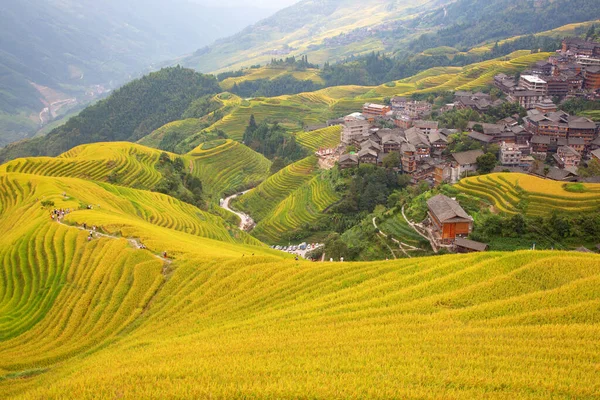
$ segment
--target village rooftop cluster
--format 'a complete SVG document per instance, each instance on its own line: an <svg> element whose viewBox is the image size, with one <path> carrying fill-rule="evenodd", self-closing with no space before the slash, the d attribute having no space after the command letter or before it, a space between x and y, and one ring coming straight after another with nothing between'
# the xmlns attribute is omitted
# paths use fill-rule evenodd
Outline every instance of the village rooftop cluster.
<svg viewBox="0 0 600 400"><path fill-rule="evenodd" d="M481 114L506 102L518 103L528 112L524 118L516 114L491 124L471 121L465 131L469 138L481 144L481 149L452 153L445 151L458 130L440 128L439 122L429 119L433 111L431 103L403 97L393 97L388 104L364 104L362 110L340 119L328 121L328 125L342 124L341 140L343 149L337 163L342 170L364 164L383 165L385 157L395 152L398 156L397 170L412 177L413 183L428 181L433 185L455 183L463 177L477 172L478 160L491 145L499 146L497 171L523 172L562 181L579 181L577 170L582 164L594 159L600 160L599 126L589 118L571 115L559 110L553 100L581 97L591 100L600 99L600 43L588 42L578 39L564 39L562 48L546 62L539 62L520 75L519 81L500 73L494 80L494 85L505 94L504 98L494 98L488 93L459 91L454 93L454 102L443 107L440 112L469 108Z"/></svg>

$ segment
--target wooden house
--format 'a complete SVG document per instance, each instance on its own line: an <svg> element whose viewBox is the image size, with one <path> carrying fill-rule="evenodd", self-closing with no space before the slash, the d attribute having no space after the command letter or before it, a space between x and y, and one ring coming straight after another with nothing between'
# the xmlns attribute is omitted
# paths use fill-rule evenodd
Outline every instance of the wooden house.
<svg viewBox="0 0 600 400"><path fill-rule="evenodd" d="M440 239L443 243L450 244L458 237L467 237L471 232L473 228L473 220L456 201L446 196L440 194L435 196L427 201L428 211L434 232Z"/></svg>

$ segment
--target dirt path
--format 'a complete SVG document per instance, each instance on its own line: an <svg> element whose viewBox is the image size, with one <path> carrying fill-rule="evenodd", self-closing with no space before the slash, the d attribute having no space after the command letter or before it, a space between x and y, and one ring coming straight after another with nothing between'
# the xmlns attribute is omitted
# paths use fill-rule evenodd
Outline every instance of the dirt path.
<svg viewBox="0 0 600 400"><path fill-rule="evenodd" d="M253 228L255 224L253 219L248 215L244 213L233 210L230 206L230 202L235 198L248 192L253 189L249 189L241 193L237 193L224 199L220 205L224 209L238 216L241 220L240 224L239 229L243 231L249 231Z"/></svg>
<svg viewBox="0 0 600 400"><path fill-rule="evenodd" d="M435 240L428 235L426 235L422 233L417 224L416 224L412 222L406 217L404 209L404 205L401 210L404 219L420 236L428 240L434 252L434 253L438 253L439 249L437 244Z"/></svg>
<svg viewBox="0 0 600 400"><path fill-rule="evenodd" d="M141 250L146 250L138 240L133 238L125 238L106 234L95 231L93 233L93 237L101 237L113 239L118 240L125 239L134 247ZM168 266L172 264L172 260L168 259L156 254L153 254L154 257L162 261L166 265L163 269L163 274L165 274ZM58 220L58 223L64 226L71 228L75 228L84 231L88 231L88 228L85 229L81 226L69 225L62 222Z"/></svg>
<svg viewBox="0 0 600 400"><path fill-rule="evenodd" d="M408 244L400 241L392 237L391 240L398 245L400 249L408 258L412 258L408 252L409 251L426 251L422 249ZM374 226L379 232L379 234L386 238L390 236L385 233L381 231L376 222L376 216L375 218L374 216L372 221Z"/></svg>

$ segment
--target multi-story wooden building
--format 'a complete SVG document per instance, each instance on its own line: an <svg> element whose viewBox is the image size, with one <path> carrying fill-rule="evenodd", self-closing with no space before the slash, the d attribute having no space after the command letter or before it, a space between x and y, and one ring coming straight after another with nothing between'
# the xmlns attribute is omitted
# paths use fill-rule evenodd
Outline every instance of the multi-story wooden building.
<svg viewBox="0 0 600 400"><path fill-rule="evenodd" d="M461 206L454 200L446 196L440 194L433 197L427 201L428 212L434 232L443 243L450 244L458 237L466 237L472 232L473 226L473 218L469 216Z"/></svg>

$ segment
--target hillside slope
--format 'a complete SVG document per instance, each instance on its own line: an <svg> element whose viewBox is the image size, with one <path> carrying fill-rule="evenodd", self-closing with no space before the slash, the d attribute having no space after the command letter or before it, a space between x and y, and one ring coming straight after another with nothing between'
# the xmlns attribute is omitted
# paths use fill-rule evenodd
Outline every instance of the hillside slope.
<svg viewBox="0 0 600 400"><path fill-rule="evenodd" d="M347 49L347 53L334 48L329 52L323 45L323 41L356 29L366 29L374 26L412 18L422 11L427 10L446 1L406 0L387 0L383 1L371 0L303 0L291 6L229 38L217 41L212 45L198 50L191 56L176 61L204 72L222 70L232 70L244 66L265 63L273 57L309 53L311 61L320 64L357 53L361 49ZM363 52L382 48L380 43L362 50Z"/></svg>

